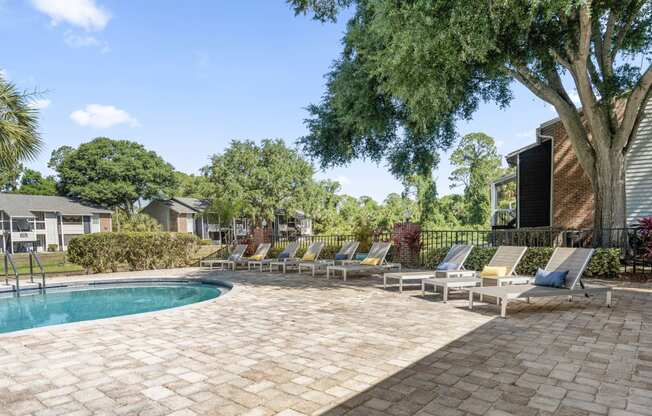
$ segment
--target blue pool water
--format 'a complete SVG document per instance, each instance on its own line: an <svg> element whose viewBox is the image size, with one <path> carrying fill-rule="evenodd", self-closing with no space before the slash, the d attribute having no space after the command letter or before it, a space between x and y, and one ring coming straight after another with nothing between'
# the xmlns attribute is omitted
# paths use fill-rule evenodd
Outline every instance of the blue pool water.
<svg viewBox="0 0 652 416"><path fill-rule="evenodd" d="M131 283L107 284L57 288L49 289L44 293L36 291L30 292L24 291L19 298L12 294L0 299L0 333L4 333L24 329L133 314L161 310L203 301L218 297L222 293L218 286L193 282L165 283L153 282L155 283Z"/></svg>

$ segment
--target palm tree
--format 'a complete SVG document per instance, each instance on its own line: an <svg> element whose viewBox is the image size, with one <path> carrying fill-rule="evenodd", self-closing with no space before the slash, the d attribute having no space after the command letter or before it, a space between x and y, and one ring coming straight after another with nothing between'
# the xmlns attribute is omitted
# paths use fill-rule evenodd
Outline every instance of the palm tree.
<svg viewBox="0 0 652 416"><path fill-rule="evenodd" d="M37 155L42 145L42 141L38 132L38 111L30 105L32 94L24 93L17 90L15 86L0 76L0 169L5 170L17 165L19 162L32 159Z"/></svg>

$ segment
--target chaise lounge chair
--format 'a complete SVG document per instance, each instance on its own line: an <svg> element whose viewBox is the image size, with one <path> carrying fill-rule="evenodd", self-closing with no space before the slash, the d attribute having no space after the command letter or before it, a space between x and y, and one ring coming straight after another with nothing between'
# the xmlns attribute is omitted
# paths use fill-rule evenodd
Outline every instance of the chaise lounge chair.
<svg viewBox="0 0 652 416"><path fill-rule="evenodd" d="M387 289L387 280L398 280L399 288L399 292L403 293L404 282L415 282L411 284L417 284L421 285L423 279L437 277L441 278L464 277L475 277L475 271L465 271L463 265L473 248L473 245L456 245L451 247L443 260L437 267L435 271L419 271L413 272L383 273L383 287Z"/></svg>
<svg viewBox="0 0 652 416"><path fill-rule="evenodd" d="M300 258L291 258L285 259L281 261L274 261L270 263L270 271L272 271L273 267L282 268L283 273L285 274L288 267L298 267L299 271L302 264L311 264L317 262L322 250L324 246L324 242L320 241L316 241L311 244L307 249L304 255Z"/></svg>
<svg viewBox="0 0 652 416"><path fill-rule="evenodd" d="M427 278L422 280L422 294L425 296L426 287L431 284L436 292L438 286L442 288L443 302L447 302L449 288L472 288L483 284L483 279L489 277L489 271L495 271L497 276L490 276L497 280L498 284L512 282L522 282L522 277L513 275L528 247L512 246L499 246L494 255L482 272L473 272L475 275L456 277L434 278Z"/></svg>
<svg viewBox="0 0 652 416"><path fill-rule="evenodd" d="M200 266L208 267L211 269L215 266L217 266L219 270L224 270L228 268L232 268L234 272L238 260L242 258L247 248L247 244L237 244L229 256L225 259L208 259L200 261Z"/></svg>
<svg viewBox="0 0 652 416"><path fill-rule="evenodd" d="M265 258L271 247L271 243L262 243L258 245L258 246L254 254L248 257L243 257L235 261L237 265L246 265L250 271L250 262L263 260Z"/></svg>
<svg viewBox="0 0 652 416"><path fill-rule="evenodd" d="M351 263L345 262L345 264L327 266L327 271L326 278L330 278L331 271L335 275L334 271L338 271L342 272L343 280L346 281L348 272L366 272L383 271L389 269L396 268L400 271L401 267L400 263L387 263L385 259L392 244L391 242L377 242L372 245L366 258L360 262Z"/></svg>
<svg viewBox="0 0 652 416"><path fill-rule="evenodd" d="M334 259L318 259L313 262L301 262L298 266L298 273L301 273L302 268L310 269L313 277L314 277L317 270L339 264L351 263L359 245L359 242L355 241L346 241L336 254Z"/></svg>
<svg viewBox="0 0 652 416"><path fill-rule="evenodd" d="M271 264L274 263L284 262L294 258L299 247L299 241L295 241L289 243L278 255L277 259L267 259L263 258L254 260L250 260L248 263L248 268L259 266L262 273L263 267L270 264L270 271L272 271L272 267Z"/></svg>
<svg viewBox="0 0 652 416"><path fill-rule="evenodd" d="M581 278L594 252L594 249L574 248L556 248L545 268L546 272L568 272L563 288L561 288L530 284L472 288L469 293L469 309L473 308L474 295L477 294L497 297L501 307L500 315L505 319L508 302L513 299L525 299L529 302L530 298L537 297L550 297L567 296L571 301L573 296L588 296L597 293L606 293L606 306L611 307L612 289L609 287L598 287L588 288L584 286ZM535 277L529 277L530 282L535 282Z"/></svg>

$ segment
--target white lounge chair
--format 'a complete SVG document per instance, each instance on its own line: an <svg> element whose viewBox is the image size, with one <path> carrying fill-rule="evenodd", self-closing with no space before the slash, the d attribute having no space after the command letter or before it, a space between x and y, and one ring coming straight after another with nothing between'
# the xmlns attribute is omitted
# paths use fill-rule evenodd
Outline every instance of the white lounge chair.
<svg viewBox="0 0 652 416"><path fill-rule="evenodd" d="M455 269L449 270L419 271L412 272L386 273L383 274L383 287L387 289L387 284L388 280L398 280L399 293L402 293L406 282L414 282L411 284L417 284L422 285L422 279L438 277L442 278L457 277L475 277L475 271L464 270L463 265L473 248L473 245L456 245L451 247L445 257L440 264L441 265L454 263L457 267Z"/></svg>
<svg viewBox="0 0 652 416"><path fill-rule="evenodd" d="M335 265L327 266L327 272L326 277L329 278L331 273L335 274L336 270L342 272L343 280L346 281L348 272L366 272L383 271L389 269L395 268L400 271L401 267L400 263L390 263L386 262L386 257L392 244L391 242L377 242L372 245L366 258L362 261L353 263L353 262L340 265Z"/></svg>
<svg viewBox="0 0 652 416"><path fill-rule="evenodd" d="M499 246L492 258L487 265L489 267L498 267L505 268L505 276L501 276L497 282L500 284L511 282L522 282L521 277L514 275L516 269L528 247L512 246ZM457 277L431 278L422 279L422 293L425 297L426 286L433 286L435 293L438 287L442 288L443 303L447 302L449 289L472 288L484 284L479 272L473 272L473 275Z"/></svg>
<svg viewBox="0 0 652 416"><path fill-rule="evenodd" d="M272 271L273 267L282 268L283 273L285 274L288 267L298 267L300 274L300 268L302 264L311 264L317 262L320 254L324 246L324 242L320 241L312 243L307 249L304 255L300 258L294 257L281 260L275 260L270 263L270 271Z"/></svg>
<svg viewBox="0 0 652 416"><path fill-rule="evenodd" d="M236 261L237 265L246 265L249 270L251 269L250 262L255 261L261 260L265 258L271 247L271 243L262 243L258 245L258 246L254 254L248 257L243 257L237 260Z"/></svg>
<svg viewBox="0 0 652 416"><path fill-rule="evenodd" d="M574 248L556 248L546 266L545 271L568 271L564 288L557 288L528 284L472 288L469 292L469 309L473 308L474 295L478 294L496 297L501 308L500 315L505 319L508 302L513 299L525 299L529 302L530 298L539 297L556 297L561 296L568 297L571 301L573 296L588 296L597 293L605 293L607 306L610 307L612 302L612 289L608 287L596 287L588 288L584 286L581 278L594 252L594 249ZM535 277L529 277L529 282L534 282Z"/></svg>
<svg viewBox="0 0 652 416"><path fill-rule="evenodd" d="M347 241L342 245L340 249L335 255L335 259L319 259L314 262L303 262L298 265L298 273L301 273L302 267L311 270L311 275L314 277L317 270L326 268L330 266L341 264L346 264L351 262L356 252L360 242L354 241Z"/></svg>
<svg viewBox="0 0 652 416"><path fill-rule="evenodd" d="M224 270L228 268L232 268L235 272L236 265L238 260L242 258L248 246L245 244L237 244L230 254L227 259L205 259L200 262L200 266L212 268L216 267L220 270Z"/></svg>
<svg viewBox="0 0 652 416"><path fill-rule="evenodd" d="M265 265L270 265L270 271L272 271L272 267L271 264L274 263L283 262L291 259L295 257L299 247L299 241L295 241L289 243L278 255L277 259L268 259L250 260L248 263L248 268L259 266L261 273Z"/></svg>

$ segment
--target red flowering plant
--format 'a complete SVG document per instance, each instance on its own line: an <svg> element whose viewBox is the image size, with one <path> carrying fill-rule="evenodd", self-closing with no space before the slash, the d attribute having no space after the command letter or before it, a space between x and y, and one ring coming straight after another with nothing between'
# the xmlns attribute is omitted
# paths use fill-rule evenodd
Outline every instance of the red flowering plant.
<svg viewBox="0 0 652 416"><path fill-rule="evenodd" d="M648 257L652 257L652 216L638 219L637 230L637 234L638 240L636 246L638 246L639 250L643 251L644 255Z"/></svg>

